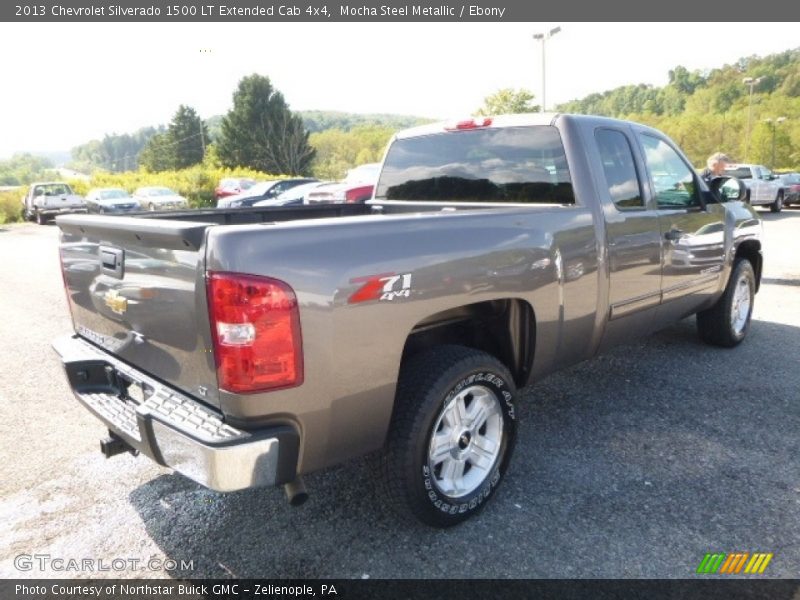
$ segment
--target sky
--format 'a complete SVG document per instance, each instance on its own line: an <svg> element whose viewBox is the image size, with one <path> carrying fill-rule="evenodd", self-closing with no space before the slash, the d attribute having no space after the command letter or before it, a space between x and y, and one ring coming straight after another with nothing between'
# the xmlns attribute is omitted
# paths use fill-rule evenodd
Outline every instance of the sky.
<svg viewBox="0 0 800 600"><path fill-rule="evenodd" d="M389 113L448 119L471 115L488 95L503 87L528 88L541 103L542 47L531 35L559 26L563 29L546 43L546 92L547 106L628 84L666 85L669 70L680 64L691 70L707 70L734 62L742 56L774 54L797 46L796 23L755 24L739 23L370 23L0 23L0 159L20 151L63 151L109 133L130 133L141 127L168 123L180 103L192 106L205 118L229 111L237 82L251 73L267 74L293 110L332 110L363 113Z"/></svg>

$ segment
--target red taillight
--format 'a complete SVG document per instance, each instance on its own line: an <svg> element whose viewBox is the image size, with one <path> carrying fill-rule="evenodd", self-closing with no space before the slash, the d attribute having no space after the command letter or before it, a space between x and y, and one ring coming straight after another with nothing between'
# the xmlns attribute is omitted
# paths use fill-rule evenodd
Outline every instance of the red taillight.
<svg viewBox="0 0 800 600"><path fill-rule="evenodd" d="M303 382L302 346L298 304L294 292L287 284L271 278L233 273L210 273L208 277L208 300L219 388L236 393L250 393L297 386Z"/></svg>
<svg viewBox="0 0 800 600"><path fill-rule="evenodd" d="M350 189L345 192L345 203L353 203L358 201L368 196L371 196L373 189L373 185L368 185Z"/></svg>
<svg viewBox="0 0 800 600"><path fill-rule="evenodd" d="M485 118L475 119L471 119L459 121L451 125L445 127L445 129L449 131L458 130L465 130L483 127L489 127L492 123L492 118L486 117Z"/></svg>

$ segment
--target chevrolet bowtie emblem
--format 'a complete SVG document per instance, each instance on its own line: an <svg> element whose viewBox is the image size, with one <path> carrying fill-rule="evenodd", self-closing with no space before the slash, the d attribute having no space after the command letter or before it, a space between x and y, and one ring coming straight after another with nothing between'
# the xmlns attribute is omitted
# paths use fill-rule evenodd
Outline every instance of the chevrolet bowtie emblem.
<svg viewBox="0 0 800 600"><path fill-rule="evenodd" d="M104 298L105 303L113 312L122 315L127 309L127 298L118 294L117 290L110 290L105 293Z"/></svg>

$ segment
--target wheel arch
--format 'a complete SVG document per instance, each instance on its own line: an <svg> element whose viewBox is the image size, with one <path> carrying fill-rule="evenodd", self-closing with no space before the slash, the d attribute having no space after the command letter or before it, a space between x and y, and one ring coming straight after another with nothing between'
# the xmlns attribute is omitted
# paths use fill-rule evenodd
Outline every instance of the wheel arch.
<svg viewBox="0 0 800 600"><path fill-rule="evenodd" d="M522 387L527 384L532 370L535 347L536 319L534 310L530 303L520 298L504 298L454 307L429 316L417 323L407 337L402 354L402 363L422 351L437 345L459 345L483 351L497 358L509 369L517 386Z"/></svg>
<svg viewBox="0 0 800 600"><path fill-rule="evenodd" d="M756 292L760 287L763 263L763 259L761 249L761 243L757 240L745 240L736 247L735 256L735 260L744 259L748 260L753 267L756 279Z"/></svg>

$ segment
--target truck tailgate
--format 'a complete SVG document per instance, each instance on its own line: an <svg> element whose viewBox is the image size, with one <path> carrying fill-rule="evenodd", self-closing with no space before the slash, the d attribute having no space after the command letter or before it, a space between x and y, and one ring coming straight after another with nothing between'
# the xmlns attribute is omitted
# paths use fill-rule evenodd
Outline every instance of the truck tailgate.
<svg viewBox="0 0 800 600"><path fill-rule="evenodd" d="M154 377L214 406L219 406L216 375L211 343L204 273L203 244L208 223L123 217L81 216L58 217L57 224L61 230L60 257L75 330L78 335Z"/></svg>

